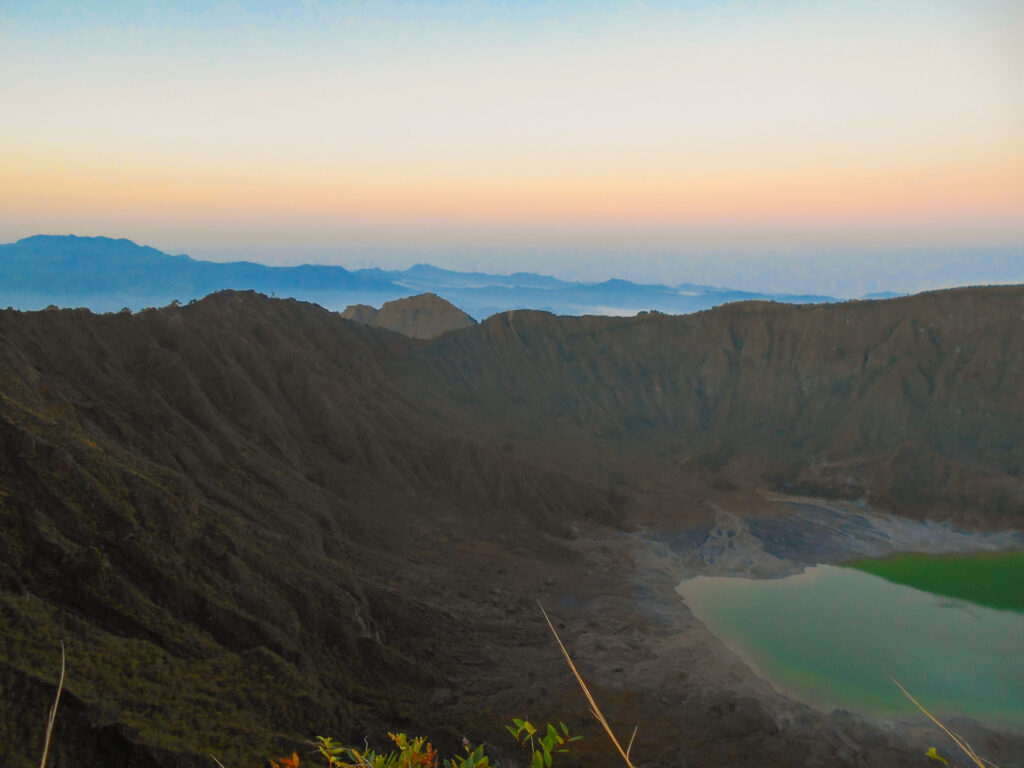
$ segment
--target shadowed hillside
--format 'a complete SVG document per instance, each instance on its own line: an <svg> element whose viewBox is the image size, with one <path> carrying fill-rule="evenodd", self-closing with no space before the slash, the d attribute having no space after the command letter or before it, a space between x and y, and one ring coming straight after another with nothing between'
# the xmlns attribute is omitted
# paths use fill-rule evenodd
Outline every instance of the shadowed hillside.
<svg viewBox="0 0 1024 768"><path fill-rule="evenodd" d="M1001 516L1019 520L1024 508L1024 389L1024 287L948 290L888 301L796 307L758 302L731 305L690 316L642 315L636 318L569 318L525 311L494 316L476 329L458 331L417 352L406 370L410 388L423 385L425 367L476 424L489 424L512 440L572 467L583 457L607 457L606 465L659 462L679 473L714 471L726 482L745 480L777 489L848 498L863 497L896 511L940 517Z"/></svg>
<svg viewBox="0 0 1024 768"><path fill-rule="evenodd" d="M449 632L467 631L455 617L421 607L406 589L416 560L434 558L430 550L488 537L498 528L512 540L546 530L560 536L576 518L616 519L604 494L586 485L449 431L388 385L376 358L392 355L390 335L376 334L312 306L226 292L187 308L97 317L82 310L2 315L3 394L0 427L0 585L3 589L1 678L8 712L52 670L57 639L68 642L71 661L71 699L85 702L97 727L112 721L140 731L143 741L170 749L214 750L238 764L270 754L278 733L300 738L328 730L359 738L388 718L428 718L425 694L443 678L422 652ZM32 709L8 730L23 746L38 714ZM83 737L56 759L89 756L91 739ZM234 753L238 729L247 734L247 753Z"/></svg>
<svg viewBox="0 0 1024 768"><path fill-rule="evenodd" d="M355 740L387 728L426 731L452 747L466 734L487 739L515 705L565 715L580 705L532 601L541 595L567 610L598 588L615 589L630 565L598 551L593 562L571 543L579 531L611 541L622 526L654 519L677 530L691 524L692 507L677 501L666 517L664 498L773 488L869 500L891 510L1022 527L1024 288L953 290L899 300L810 307L742 303L688 317L562 318L535 312L508 313L425 342L358 325L312 305L226 291L186 307L98 316L85 311L0 312L0 675L5 765L32 765L55 671L58 639L70 648L69 695L55 737L54 765L208 765L206 751L230 765L250 764L320 732ZM708 695L679 705L694 724L683 736L716 760L742 733L748 756L735 765L788 765L839 753L820 733L784 733L752 702ZM656 744L658 707L638 693L611 701L611 710L648 712Z"/></svg>

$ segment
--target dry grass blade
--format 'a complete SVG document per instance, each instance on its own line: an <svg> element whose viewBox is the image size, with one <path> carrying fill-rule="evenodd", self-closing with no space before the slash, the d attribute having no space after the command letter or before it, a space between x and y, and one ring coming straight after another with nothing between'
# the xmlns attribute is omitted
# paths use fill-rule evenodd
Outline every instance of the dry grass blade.
<svg viewBox="0 0 1024 768"><path fill-rule="evenodd" d="M889 677L892 681L913 704L945 733L949 736L952 741L980 768L986 768L986 763L994 765L977 755L967 742L950 730L915 699L903 685L893 678Z"/></svg>
<svg viewBox="0 0 1024 768"><path fill-rule="evenodd" d="M53 729L60 699L65 679L65 649L62 641L61 644L61 668L60 677L54 701L50 711L45 735L43 752L40 763L40 768L45 768L52 736Z"/></svg>
<svg viewBox="0 0 1024 768"><path fill-rule="evenodd" d="M591 711L611 740L619 753L629 768L636 768L630 759L628 751L623 748L604 717L586 684L582 678L544 608L538 601L538 605L566 660L571 670L581 687L587 700L591 707ZM629 746L632 747L632 738Z"/></svg>
<svg viewBox="0 0 1024 768"><path fill-rule="evenodd" d="M216 763L219 768L225 768L225 767L218 758L211 753L208 753L209 757Z"/></svg>

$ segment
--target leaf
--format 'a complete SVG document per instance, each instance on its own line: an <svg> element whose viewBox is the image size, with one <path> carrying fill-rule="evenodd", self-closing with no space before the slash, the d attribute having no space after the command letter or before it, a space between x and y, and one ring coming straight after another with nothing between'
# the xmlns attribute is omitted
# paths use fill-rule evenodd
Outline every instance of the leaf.
<svg viewBox="0 0 1024 768"><path fill-rule="evenodd" d="M404 750L408 748L407 737L405 733L398 733L398 734L389 732L388 736L400 749Z"/></svg>
<svg viewBox="0 0 1024 768"><path fill-rule="evenodd" d="M930 747L925 753L926 756L932 759L943 763L943 764L948 766L949 764L948 760L939 755L935 747Z"/></svg>
<svg viewBox="0 0 1024 768"><path fill-rule="evenodd" d="M543 768L543 759L541 751L535 751L533 754L532 764L532 768Z"/></svg>

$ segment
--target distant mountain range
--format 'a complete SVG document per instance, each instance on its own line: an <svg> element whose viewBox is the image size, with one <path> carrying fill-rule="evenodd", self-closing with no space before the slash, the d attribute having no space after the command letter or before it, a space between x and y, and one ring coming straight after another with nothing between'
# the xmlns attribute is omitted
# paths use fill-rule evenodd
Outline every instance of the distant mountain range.
<svg viewBox="0 0 1024 768"><path fill-rule="evenodd" d="M757 299L799 304L837 301L830 296L757 293L685 283L673 286L635 283L620 279L596 283L570 282L531 273L504 275L455 272L420 263L406 270L363 269L352 271L339 266L312 265L273 267L251 262L217 263L173 255L120 238L36 235L0 247L0 305L29 310L55 305L65 307L86 307L98 312L164 306L176 300L184 303L223 289L254 290L272 296L302 299L337 311L354 304L379 306L384 302L428 292L448 300L478 320L511 309L539 309L562 315L633 315L641 311L653 310L674 314L692 313L730 302Z"/></svg>

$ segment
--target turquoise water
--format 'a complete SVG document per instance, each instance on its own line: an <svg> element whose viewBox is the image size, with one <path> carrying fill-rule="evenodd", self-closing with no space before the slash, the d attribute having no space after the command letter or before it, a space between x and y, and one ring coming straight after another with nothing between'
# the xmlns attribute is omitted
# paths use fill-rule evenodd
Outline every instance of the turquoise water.
<svg viewBox="0 0 1024 768"><path fill-rule="evenodd" d="M781 691L814 706L890 716L917 712L889 679L896 678L928 709L940 716L965 715L994 726L1024 731L1024 613L994 609L896 584L860 570L819 565L797 576L770 580L702 576L682 582L677 589L692 611L710 630Z"/></svg>

